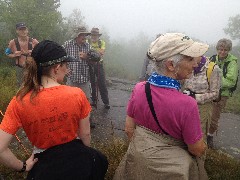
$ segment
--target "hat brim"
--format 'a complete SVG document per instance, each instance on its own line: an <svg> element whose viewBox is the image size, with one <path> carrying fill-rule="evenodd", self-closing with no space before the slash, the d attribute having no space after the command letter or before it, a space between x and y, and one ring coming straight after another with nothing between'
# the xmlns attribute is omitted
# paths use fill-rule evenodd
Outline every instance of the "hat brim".
<svg viewBox="0 0 240 180"><path fill-rule="evenodd" d="M180 54L192 57L199 57L205 54L207 51L209 47L209 45L197 42L194 42L191 46L181 52L180 53Z"/></svg>
<svg viewBox="0 0 240 180"><path fill-rule="evenodd" d="M92 33L86 32L82 32L78 33L78 35L83 34L91 35L90 34Z"/></svg>
<svg viewBox="0 0 240 180"><path fill-rule="evenodd" d="M38 64L42 67L45 67L52 66L52 65L64 62L75 62L79 60L72 56L63 56L63 57L56 59L46 62L40 63Z"/></svg>
<svg viewBox="0 0 240 180"><path fill-rule="evenodd" d="M94 35L101 36L102 34L91 33L90 35Z"/></svg>
<svg viewBox="0 0 240 180"><path fill-rule="evenodd" d="M20 27L16 27L16 29L27 28L27 26L18 26Z"/></svg>
<svg viewBox="0 0 240 180"><path fill-rule="evenodd" d="M72 38L76 38L81 34L90 35L92 33L88 32L80 32L76 33L73 33Z"/></svg>

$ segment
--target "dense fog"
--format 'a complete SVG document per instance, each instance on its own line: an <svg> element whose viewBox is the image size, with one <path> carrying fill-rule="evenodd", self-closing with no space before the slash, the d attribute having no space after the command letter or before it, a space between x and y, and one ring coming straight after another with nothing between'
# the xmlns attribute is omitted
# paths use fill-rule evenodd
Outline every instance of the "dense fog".
<svg viewBox="0 0 240 180"><path fill-rule="evenodd" d="M140 32L142 32L153 39L156 34L171 31L185 32L187 34L205 42L212 43L216 43L220 38L227 37L222 29L227 26L229 17L234 16L239 13L240 5L240 0L194 0L136 0L80 0L61 0L61 6L59 9L65 17L71 14L73 9L80 9L89 27L96 26L105 27L109 33L111 38L116 39L124 38L128 39L133 37Z"/></svg>

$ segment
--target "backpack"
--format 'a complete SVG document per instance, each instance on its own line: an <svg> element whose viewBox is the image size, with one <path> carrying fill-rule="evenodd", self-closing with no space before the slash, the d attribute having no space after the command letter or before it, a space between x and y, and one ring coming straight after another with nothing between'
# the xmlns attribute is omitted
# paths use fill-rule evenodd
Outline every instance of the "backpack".
<svg viewBox="0 0 240 180"><path fill-rule="evenodd" d="M14 40L16 47L17 51L21 51L20 42L19 44L18 38L15 38ZM33 49L32 44L33 39L29 37L28 44L28 50L32 50ZM16 65L17 66L18 66L22 68L23 67L19 65L19 61L20 57L17 57L18 62L17 60ZM22 54L22 55L26 56L27 59L28 54Z"/></svg>
<svg viewBox="0 0 240 180"><path fill-rule="evenodd" d="M208 85L210 82L210 78L214 68L216 64L215 62L210 61L208 65L207 73L207 77ZM221 99L221 90L220 90L217 98L212 101L214 102L219 102Z"/></svg>
<svg viewBox="0 0 240 180"><path fill-rule="evenodd" d="M237 88L238 80L239 73L239 70L238 69L238 73L236 81L233 87L229 88L229 91L231 97L233 93ZM226 78L227 70L228 64L229 66L230 61L228 61L224 63L223 66L223 70L222 68L223 72L223 77ZM217 56L218 55L213 55L210 59L210 61L215 62L216 62Z"/></svg>
<svg viewBox="0 0 240 180"><path fill-rule="evenodd" d="M207 73L207 77L208 83L210 82L210 78L214 68L216 64L216 63L211 61L208 65Z"/></svg>
<svg viewBox="0 0 240 180"><path fill-rule="evenodd" d="M21 49L18 39L19 38L15 38L14 40L16 47L17 51L21 51ZM28 50L32 50L33 49L32 44L32 38L29 37L28 44Z"/></svg>

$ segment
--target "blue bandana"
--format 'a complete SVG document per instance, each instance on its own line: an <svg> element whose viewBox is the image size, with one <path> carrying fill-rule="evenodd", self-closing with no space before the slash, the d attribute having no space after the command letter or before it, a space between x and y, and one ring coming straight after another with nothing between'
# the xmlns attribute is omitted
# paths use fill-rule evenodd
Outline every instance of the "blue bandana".
<svg viewBox="0 0 240 180"><path fill-rule="evenodd" d="M172 78L166 76L160 75L155 72L153 72L149 78L148 81L151 84L159 87L170 88L179 90L181 87L180 82Z"/></svg>

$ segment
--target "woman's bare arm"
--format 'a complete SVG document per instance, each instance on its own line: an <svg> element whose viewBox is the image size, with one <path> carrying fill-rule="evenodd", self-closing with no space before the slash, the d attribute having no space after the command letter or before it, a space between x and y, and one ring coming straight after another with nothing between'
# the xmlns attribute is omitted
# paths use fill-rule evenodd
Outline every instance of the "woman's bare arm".
<svg viewBox="0 0 240 180"><path fill-rule="evenodd" d="M7 166L7 167L12 168L18 171L22 169L23 167L23 162L16 157L8 147L8 146L11 141L13 137L13 135L7 133L2 130L0 130L0 158L1 162ZM31 170L33 166L38 160L36 157L34 160L34 155L31 155L27 161L26 162L26 171L27 171Z"/></svg>
<svg viewBox="0 0 240 180"><path fill-rule="evenodd" d="M85 118L80 120L79 122L79 126L78 135L79 137L82 141L84 145L89 146L90 146L91 137L90 130L90 122L89 120L90 114Z"/></svg>
<svg viewBox="0 0 240 180"><path fill-rule="evenodd" d="M129 140L131 140L132 136L133 136L134 130L136 126L136 125L133 118L132 118L128 116L126 117L125 128L125 132L127 135Z"/></svg>
<svg viewBox="0 0 240 180"><path fill-rule="evenodd" d="M205 142L204 141L202 137L201 139L194 144L188 144L188 151L192 154L198 157L202 156L206 150L207 147Z"/></svg>

